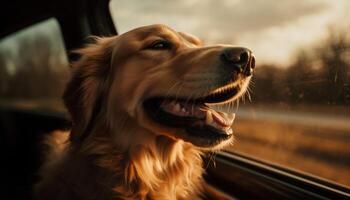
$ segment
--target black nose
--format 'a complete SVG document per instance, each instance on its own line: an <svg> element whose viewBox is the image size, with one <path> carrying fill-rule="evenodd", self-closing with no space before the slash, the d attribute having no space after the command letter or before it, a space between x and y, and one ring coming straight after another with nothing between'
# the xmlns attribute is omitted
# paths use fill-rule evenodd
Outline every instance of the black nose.
<svg viewBox="0 0 350 200"><path fill-rule="evenodd" d="M235 47L231 48L225 48L220 55L220 60L227 66L231 67L238 72L248 76L252 75L253 71L255 67L255 58L252 54L252 53L249 49L238 47Z"/></svg>

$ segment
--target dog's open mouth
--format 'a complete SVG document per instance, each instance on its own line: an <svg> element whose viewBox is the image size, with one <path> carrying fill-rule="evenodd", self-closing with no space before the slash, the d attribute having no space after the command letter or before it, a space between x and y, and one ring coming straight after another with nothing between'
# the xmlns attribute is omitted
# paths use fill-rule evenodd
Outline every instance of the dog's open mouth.
<svg viewBox="0 0 350 200"><path fill-rule="evenodd" d="M215 104L225 102L231 99L238 94L239 88L233 87L222 92L212 93L205 97L194 99L163 97L158 97L149 99L144 102L144 107L146 112L152 120L164 126L179 128L185 130L186 134L184 139L189 139L193 143L198 144L201 146L208 146L215 145L223 141L231 138L233 134L232 128L231 127L235 117L235 113L228 113L215 110L208 106L208 104Z"/></svg>

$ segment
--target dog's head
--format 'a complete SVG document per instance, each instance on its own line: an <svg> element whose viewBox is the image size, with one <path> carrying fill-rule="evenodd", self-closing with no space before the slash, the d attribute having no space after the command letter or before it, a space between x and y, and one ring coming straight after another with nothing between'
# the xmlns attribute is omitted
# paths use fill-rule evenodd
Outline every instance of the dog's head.
<svg viewBox="0 0 350 200"><path fill-rule="evenodd" d="M195 37L187 34L175 31L163 25L153 25L135 29L116 37L97 39L96 43L80 50L82 58L73 65L73 77L66 90L64 98L73 120L73 137L78 138L95 127L98 120L110 125L119 124L114 120L121 120L121 116L126 116L127 119L134 121L134 126L144 128L156 135L165 135L176 140L180 139L189 142L198 147L214 147L232 140L232 125L235 115L214 110L210 105L226 105L232 103L245 92L250 80L256 60L249 49L225 45L203 47L201 41Z"/></svg>

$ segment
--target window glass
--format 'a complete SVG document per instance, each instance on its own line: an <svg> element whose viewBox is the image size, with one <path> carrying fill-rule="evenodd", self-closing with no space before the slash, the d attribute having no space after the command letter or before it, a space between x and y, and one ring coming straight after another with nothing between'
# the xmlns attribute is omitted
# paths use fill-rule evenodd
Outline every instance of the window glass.
<svg viewBox="0 0 350 200"><path fill-rule="evenodd" d="M314 0L300 1L288 0L282 1L268 0L264 1L256 0L180 0L176 1L150 0L112 0L110 5L111 13L117 29L121 33L139 26L160 23L168 25L179 31L189 32L199 37L208 45L212 44L225 43L248 47L253 50L257 61L256 71L251 85L245 99L241 99L233 128L235 133L236 141L229 151L241 153L291 168L299 170L350 186L350 35L348 31L350 27L349 19L350 1L344 0Z"/></svg>
<svg viewBox="0 0 350 200"><path fill-rule="evenodd" d="M58 23L55 19L49 19L21 30L0 40L0 105L3 107L15 107L19 108L58 111L63 111L63 106L61 100L62 91L69 75L69 70L68 63Z"/></svg>

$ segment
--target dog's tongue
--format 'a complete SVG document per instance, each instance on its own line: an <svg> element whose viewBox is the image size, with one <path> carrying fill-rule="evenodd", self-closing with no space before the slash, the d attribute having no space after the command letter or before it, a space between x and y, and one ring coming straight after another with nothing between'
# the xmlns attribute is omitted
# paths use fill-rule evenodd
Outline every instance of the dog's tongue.
<svg viewBox="0 0 350 200"><path fill-rule="evenodd" d="M166 111L174 115L184 117L194 117L200 120L206 124L209 125L219 128L226 128L231 127L235 117L235 113L228 113L217 111L213 109L205 107L198 106L194 106L191 104L189 104L181 102L180 103L175 101L166 101L162 103L161 107Z"/></svg>
<svg viewBox="0 0 350 200"><path fill-rule="evenodd" d="M235 114L234 113L230 113L230 114L217 111L210 109L208 109L206 115L206 123L209 125L214 123L212 122L214 122L220 126L223 127L228 127L232 126L235 116Z"/></svg>

